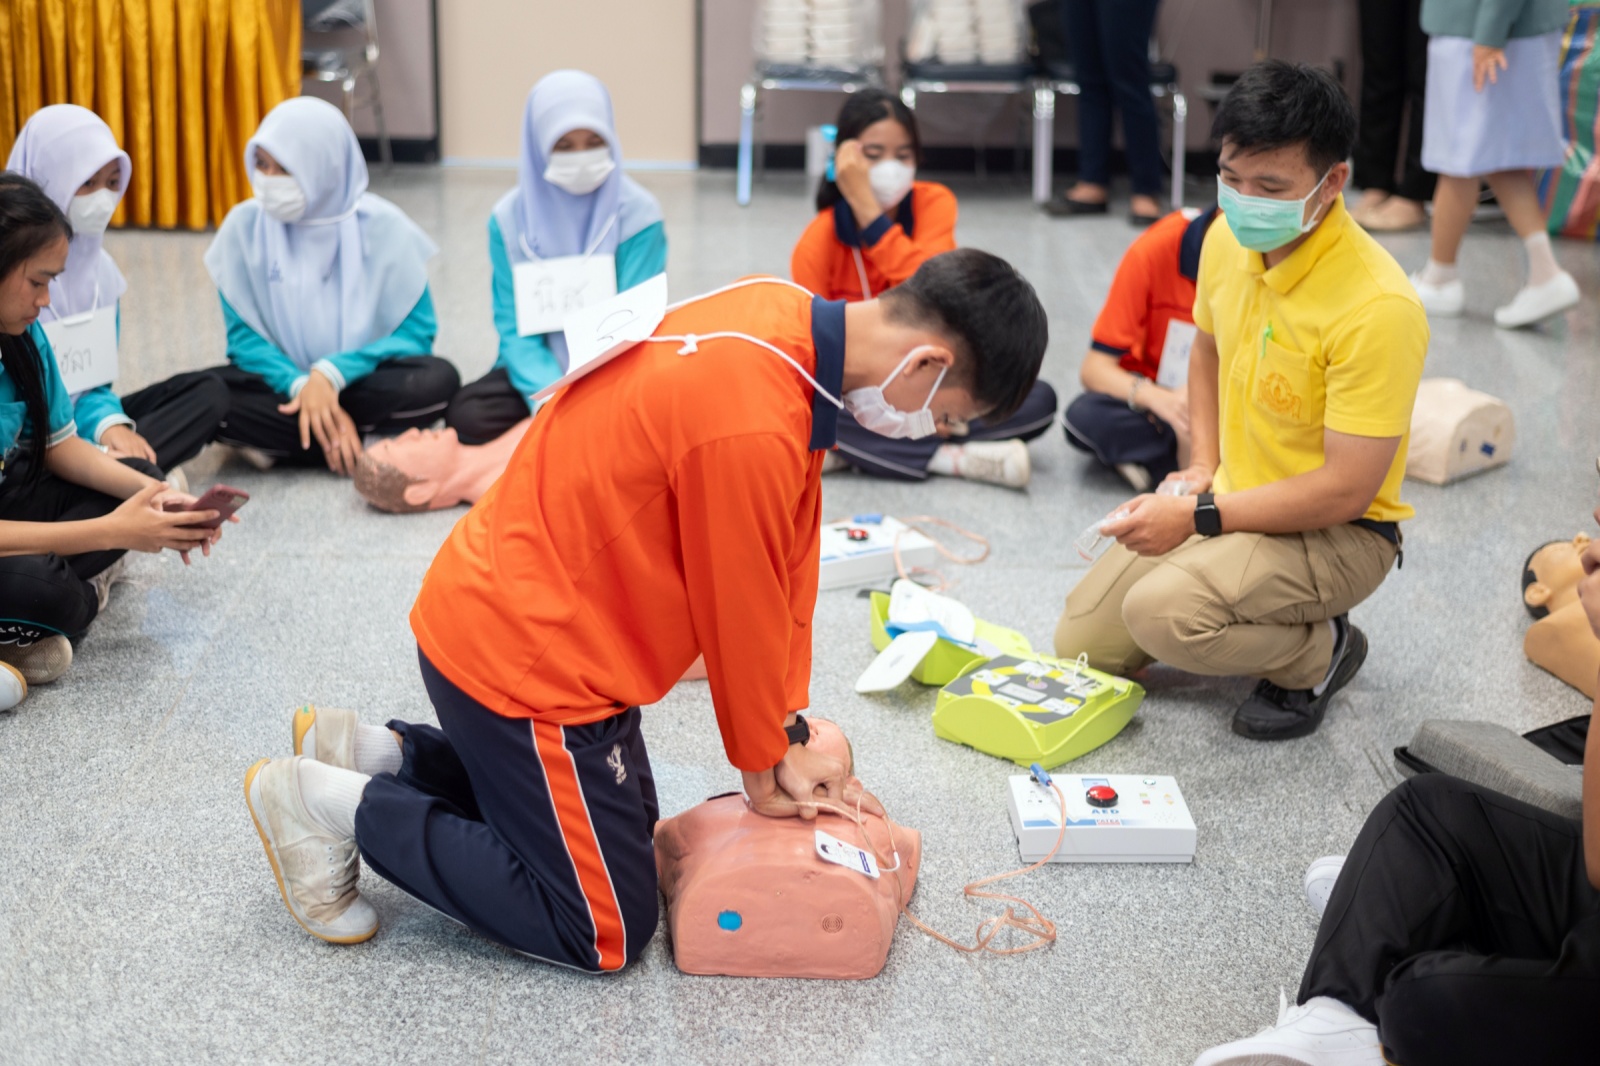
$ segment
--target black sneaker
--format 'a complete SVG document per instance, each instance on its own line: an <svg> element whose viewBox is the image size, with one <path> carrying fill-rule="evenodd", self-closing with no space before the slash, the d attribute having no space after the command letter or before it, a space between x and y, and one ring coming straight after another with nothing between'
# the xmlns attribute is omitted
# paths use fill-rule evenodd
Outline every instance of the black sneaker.
<svg viewBox="0 0 1600 1066"><path fill-rule="evenodd" d="M1342 615L1334 620L1339 633L1330 674L1319 696L1314 689L1288 691L1263 679L1235 713L1231 727L1236 734L1256 740L1292 739L1309 735L1317 729L1333 696L1352 680L1364 662L1368 649L1367 639L1360 629L1349 623L1347 616Z"/></svg>

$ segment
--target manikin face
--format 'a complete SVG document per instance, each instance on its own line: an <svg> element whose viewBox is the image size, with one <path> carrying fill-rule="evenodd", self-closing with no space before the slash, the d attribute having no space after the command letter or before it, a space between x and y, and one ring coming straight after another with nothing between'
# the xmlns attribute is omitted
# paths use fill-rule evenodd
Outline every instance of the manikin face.
<svg viewBox="0 0 1600 1066"><path fill-rule="evenodd" d="M21 335L39 316L40 311L50 303L49 285L52 280L64 270L69 248L68 240L63 235L23 262L0 281L0 331L13 335Z"/></svg>

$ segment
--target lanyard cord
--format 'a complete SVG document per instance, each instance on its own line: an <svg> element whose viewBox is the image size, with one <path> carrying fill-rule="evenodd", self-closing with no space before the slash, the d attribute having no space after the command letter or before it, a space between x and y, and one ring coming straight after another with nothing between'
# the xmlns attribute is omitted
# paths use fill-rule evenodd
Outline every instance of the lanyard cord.
<svg viewBox="0 0 1600 1066"><path fill-rule="evenodd" d="M646 338L641 343L657 343L676 342L681 344L678 355L689 355L697 351L699 342L716 339L740 339L765 349L787 362L814 387L816 391L836 407L843 409L843 402L828 391L792 357L771 343L743 333L732 331L719 331L706 334L656 335Z"/></svg>
<svg viewBox="0 0 1600 1066"><path fill-rule="evenodd" d="M851 247L863 293L863 298L869 300L873 298L873 294L869 282L860 248L856 246Z"/></svg>
<svg viewBox="0 0 1600 1066"><path fill-rule="evenodd" d="M52 304L43 309L50 311L53 321L63 322L86 313L83 312L65 313L56 310ZM100 309L101 281L97 276L91 307L87 313L92 316Z"/></svg>

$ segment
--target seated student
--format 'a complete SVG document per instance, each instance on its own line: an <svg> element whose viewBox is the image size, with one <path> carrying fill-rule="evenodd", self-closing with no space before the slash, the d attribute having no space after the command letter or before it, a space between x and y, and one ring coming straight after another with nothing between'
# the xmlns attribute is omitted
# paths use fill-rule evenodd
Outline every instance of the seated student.
<svg viewBox="0 0 1600 1066"><path fill-rule="evenodd" d="M589 971L615 971L637 956L654 934L659 910L652 832L658 811L638 706L660 700L702 652L725 751L756 810L772 816L813 815L817 798L855 802L844 763L804 747L817 589L822 461L850 395L889 378L884 402L924 436L940 421L1007 415L1023 402L1039 370L1047 339L1046 317L1030 285L1003 260L973 249L930 258L911 279L871 302L829 302L779 278L754 278L671 309L651 338L563 388L533 421L503 476L457 525L429 570L411 617L424 681L441 724L358 725L353 714L297 713L295 758L260 761L246 774L246 798L289 911L311 934L337 943L364 940L377 930L377 915L356 889L357 849L378 874L482 935L528 955Z"/></svg>
<svg viewBox="0 0 1600 1066"><path fill-rule="evenodd" d="M1118 541L1071 590L1055 636L1056 653L1122 675L1158 660L1197 674L1262 678L1232 719L1235 733L1260 740L1305 736L1317 728L1332 697L1356 676L1368 644L1347 613L1379 587L1401 549L1398 523L1415 513L1400 500L1411 414L1428 342L1427 316L1394 258L1349 218L1341 197L1355 128L1354 110L1331 75L1305 65L1270 61L1242 74L1219 107L1213 131L1220 144L1219 203L1228 225L1211 227L1202 252L1188 384L1192 464L1172 477L1186 482L1190 496L1141 495L1123 506L1128 514L1101 527Z"/></svg>
<svg viewBox="0 0 1600 1066"><path fill-rule="evenodd" d="M1187 210L1171 213L1144 232L1125 253L1093 330L1091 347L1079 372L1084 391L1067 406L1062 419L1068 442L1120 473L1136 492L1146 492L1187 462L1189 441L1187 383L1188 348L1194 337L1193 306L1202 245L1218 209Z"/></svg>
<svg viewBox="0 0 1600 1066"><path fill-rule="evenodd" d="M1500 1066L1505 1063L1574 1064L1595 1061L1600 1045L1595 1009L1600 995L1600 708L1598 701L1589 723L1583 778L1581 823L1444 774L1426 774L1404 782L1373 809L1346 859L1313 863L1306 891L1322 918L1294 1007L1281 1002L1277 1022L1256 1036L1207 1050L1195 1066L1237 1066L1266 1062L1312 1066ZM1600 540L1585 550L1582 604L1597 638L1600 631Z"/></svg>
<svg viewBox="0 0 1600 1066"><path fill-rule="evenodd" d="M143 458L113 459L77 435L72 408L38 316L51 300L52 283L66 268L72 231L64 213L40 187L17 174L0 173L0 607L0 661L11 665L31 686L55 681L72 662L72 641L81 638L106 602L125 550L185 552L197 547L206 552L219 534L192 524L217 517L215 511L168 513L160 509L165 500L194 501L160 481L160 471Z"/></svg>
<svg viewBox="0 0 1600 1066"><path fill-rule="evenodd" d="M13 148L6 167L38 183L67 216L74 230L65 271L51 282L51 304L40 312L47 332L62 320L100 313L113 315L120 327L120 299L128 284L103 245L103 234L125 191L132 170L128 155L120 149L109 127L95 113L77 105L61 104L44 107L27 120ZM79 436L106 449L113 457L140 457L168 472L195 456L214 436L228 408L228 389L214 373L199 371L180 374L119 399L109 383L81 391L71 397Z"/></svg>
<svg viewBox="0 0 1600 1066"><path fill-rule="evenodd" d="M897 96L876 88L850 94L838 117L833 180L823 179L816 197L818 213L801 236L791 257L793 280L825 299L854 301L875 298L911 277L926 259L956 247L957 201L949 189L938 183L914 180L921 146L914 114ZM1056 413L1056 395L1048 384L1038 381L1020 409L1003 423L941 426L938 435L920 441L893 436L887 423L868 424L846 413L840 420L838 449L825 469L848 465L881 477L923 481L931 475L957 476L1015 487L1025 487L1032 473L1026 442L1046 432ZM945 443L950 436L959 436L964 443Z"/></svg>
<svg viewBox="0 0 1600 1066"><path fill-rule="evenodd" d="M494 439L531 416L533 395L565 372L567 361L566 339L547 314L542 323L524 308L537 333L520 330L514 275L525 264L571 257L614 259L616 292L624 291L666 270L667 243L659 204L651 194L621 172L622 153L614 126L612 102L604 85L596 77L573 69L545 75L528 94L522 126L518 185L498 201L488 221L494 323L500 338L496 365L481 379L463 387L449 406L445 420L464 444L481 444Z"/></svg>
<svg viewBox="0 0 1600 1066"><path fill-rule="evenodd" d="M366 192L368 172L354 132L337 107L312 97L296 97L281 103L264 118L244 154L256 196L230 210L204 259L222 300L230 364L215 371L230 387L230 408L217 440L256 452L262 463L325 464L335 473L352 474L366 433L390 434L435 422L459 387L459 375L451 363L431 355L437 326L428 284L427 261L438 249L393 203Z"/></svg>

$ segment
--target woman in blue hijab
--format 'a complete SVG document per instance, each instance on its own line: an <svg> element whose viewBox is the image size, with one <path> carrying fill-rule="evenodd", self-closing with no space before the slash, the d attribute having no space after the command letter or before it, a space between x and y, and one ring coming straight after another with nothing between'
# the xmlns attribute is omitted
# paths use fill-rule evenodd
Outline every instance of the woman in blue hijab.
<svg viewBox="0 0 1600 1066"><path fill-rule="evenodd" d="M447 411L447 422L463 443L480 444L496 438L531 415L533 394L565 373L568 352L558 324L562 308L574 305L560 293L589 284L588 299L632 287L665 270L666 241L660 206L652 195L620 171L622 152L615 130L610 95L601 81L586 73L567 69L544 76L529 93L522 127L518 185L499 200L488 222L494 320L499 337L498 359L488 375L461 389ZM594 280L595 269L607 274L606 261L614 264L614 279Z"/></svg>
<svg viewBox="0 0 1600 1066"><path fill-rule="evenodd" d="M439 417L460 385L452 364L431 354L437 326L428 284L427 262L438 249L397 206L367 191L368 172L355 134L337 107L312 97L285 100L268 114L247 146L245 160L256 196L231 210L204 259L220 294L227 328L229 366L216 371L230 387L230 408L216 439L260 453L252 458L306 465L324 464L337 473L352 474L366 433L389 434L427 425Z"/></svg>

